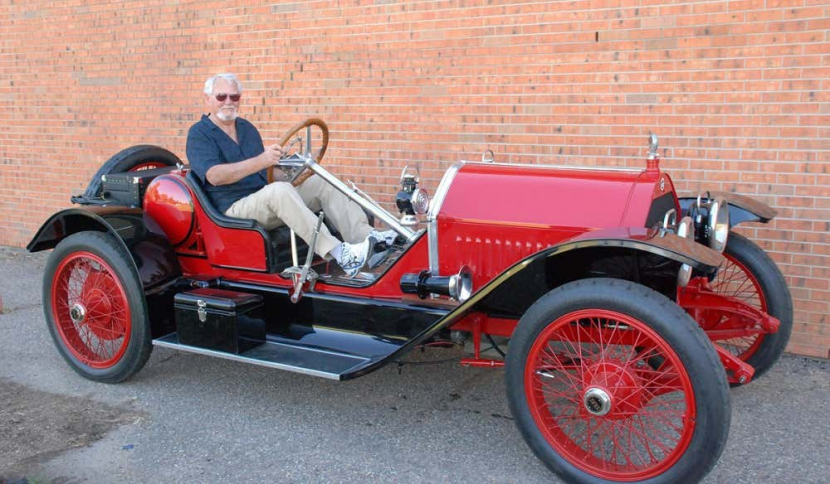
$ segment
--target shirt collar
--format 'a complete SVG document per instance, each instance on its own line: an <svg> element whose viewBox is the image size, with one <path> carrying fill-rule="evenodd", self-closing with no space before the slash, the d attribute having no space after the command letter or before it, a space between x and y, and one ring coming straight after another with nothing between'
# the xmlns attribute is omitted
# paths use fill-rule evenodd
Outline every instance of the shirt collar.
<svg viewBox="0 0 830 484"><path fill-rule="evenodd" d="M210 117L210 114L203 114L202 117L202 122L209 126L210 128L215 130L219 129L219 126L215 123L213 121Z"/></svg>
<svg viewBox="0 0 830 484"><path fill-rule="evenodd" d="M243 125L247 124L247 121L240 117L236 117L236 124L238 144L242 146L245 128L243 128ZM212 121L209 114L202 114L201 122L209 126L210 129L224 133L217 124Z"/></svg>

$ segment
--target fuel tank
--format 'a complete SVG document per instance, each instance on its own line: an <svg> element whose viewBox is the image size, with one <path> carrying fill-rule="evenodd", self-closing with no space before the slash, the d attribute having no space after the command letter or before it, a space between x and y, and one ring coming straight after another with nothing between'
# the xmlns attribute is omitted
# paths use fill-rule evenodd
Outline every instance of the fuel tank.
<svg viewBox="0 0 830 484"><path fill-rule="evenodd" d="M150 183L146 191L143 204L145 212L153 218L161 227L173 247L186 246L192 244L195 236L195 214L193 198L187 186L180 176L171 174L159 176Z"/></svg>
<svg viewBox="0 0 830 484"><path fill-rule="evenodd" d="M441 275L458 272L460 261L475 269L474 273L486 279L497 274L513 263L529 255L588 231L612 227L650 227L662 222L667 211L673 209L681 213L670 177L656 169L586 169L537 165L512 165L489 163L463 163L450 169L438 189L430 215L433 233L432 247L436 256L430 260L433 270L438 263Z"/></svg>

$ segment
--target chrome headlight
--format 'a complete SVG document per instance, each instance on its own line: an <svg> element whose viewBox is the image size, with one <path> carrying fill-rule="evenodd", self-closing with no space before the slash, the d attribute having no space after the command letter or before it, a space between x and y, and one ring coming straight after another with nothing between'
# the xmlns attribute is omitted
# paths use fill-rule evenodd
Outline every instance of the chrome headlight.
<svg viewBox="0 0 830 484"><path fill-rule="evenodd" d="M411 201L413 211L417 214L422 215L428 212L429 206L429 197L426 191L420 188L415 190L412 194Z"/></svg>
<svg viewBox="0 0 830 484"><path fill-rule="evenodd" d="M726 246L729 232L729 213L728 206L723 197L719 197L710 203L707 223L707 227L709 246L713 249L722 253Z"/></svg>

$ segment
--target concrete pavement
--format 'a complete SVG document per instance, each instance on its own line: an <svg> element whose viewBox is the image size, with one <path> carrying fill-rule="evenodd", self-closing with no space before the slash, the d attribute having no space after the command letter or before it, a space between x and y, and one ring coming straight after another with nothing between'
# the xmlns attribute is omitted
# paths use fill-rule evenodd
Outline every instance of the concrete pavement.
<svg viewBox="0 0 830 484"><path fill-rule="evenodd" d="M23 456L9 452L1 457L0 477L26 477L37 482L384 482L424 482L529 483L558 482L525 445L511 419L504 394L503 371L463 368L456 363L404 367L401 375L391 366L354 381L342 383L157 348L146 367L131 380L118 386L93 383L75 374L55 351L42 318L41 279L46 255L0 247L0 292L6 311L0 315L0 388L24 388L32 405L52 405L45 415L60 422L77 421L93 426L107 420L93 436L87 428L56 425L57 431L84 433L89 439L63 445L68 450ZM765 377L732 392L733 418L728 446L706 483L826 483L830 474L830 420L826 411L830 398L830 362L787 356ZM415 356L423 362L456 355L435 350Z"/></svg>

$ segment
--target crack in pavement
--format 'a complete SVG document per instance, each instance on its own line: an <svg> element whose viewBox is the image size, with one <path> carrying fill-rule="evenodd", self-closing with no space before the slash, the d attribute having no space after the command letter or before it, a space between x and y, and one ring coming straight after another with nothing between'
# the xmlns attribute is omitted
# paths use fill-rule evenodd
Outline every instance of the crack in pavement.
<svg viewBox="0 0 830 484"><path fill-rule="evenodd" d="M36 304L22 305L18 306L6 307L2 308L2 311L0 311L0 315L8 315L20 310L24 310L42 307L42 304L38 303Z"/></svg>

